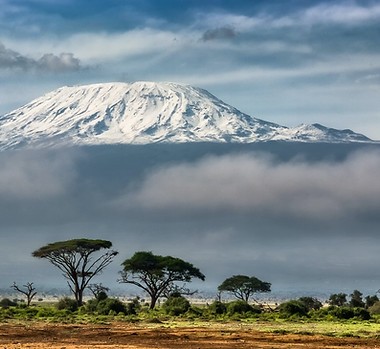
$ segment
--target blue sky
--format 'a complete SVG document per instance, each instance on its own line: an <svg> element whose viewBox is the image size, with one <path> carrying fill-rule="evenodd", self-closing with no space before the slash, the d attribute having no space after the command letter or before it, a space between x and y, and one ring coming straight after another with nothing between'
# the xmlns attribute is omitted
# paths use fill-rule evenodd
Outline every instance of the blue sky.
<svg viewBox="0 0 380 349"><path fill-rule="evenodd" d="M179 82L205 88L226 102L253 116L288 126L318 122L335 128L349 128L380 140L379 98L380 70L380 45L378 35L380 28L380 4L376 1L250 1L120 0L104 1L0 0L0 114L4 114L49 91L64 85L73 85L107 81L132 81L143 80Z"/></svg>

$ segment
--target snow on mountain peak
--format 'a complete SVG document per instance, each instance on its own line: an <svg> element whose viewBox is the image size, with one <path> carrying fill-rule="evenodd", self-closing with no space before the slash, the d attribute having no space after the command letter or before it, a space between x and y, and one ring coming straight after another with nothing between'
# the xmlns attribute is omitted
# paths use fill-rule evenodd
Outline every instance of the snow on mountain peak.
<svg viewBox="0 0 380 349"><path fill-rule="evenodd" d="M144 144L158 142L239 142L246 143L272 140L314 142L324 142L371 141L367 138L348 130L343 131L333 130L317 124L311 125L302 125L296 128L289 128L251 117L230 106L204 90L180 84L146 82L124 83L117 82L60 88L32 101L19 109L0 117L0 149L14 148L24 145L34 147L54 146L64 144L113 144L117 143L134 144Z"/></svg>

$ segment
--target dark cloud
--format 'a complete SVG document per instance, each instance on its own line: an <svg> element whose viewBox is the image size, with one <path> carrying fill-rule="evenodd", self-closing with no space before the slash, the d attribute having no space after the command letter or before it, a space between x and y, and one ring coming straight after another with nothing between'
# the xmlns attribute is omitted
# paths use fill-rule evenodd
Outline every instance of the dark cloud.
<svg viewBox="0 0 380 349"><path fill-rule="evenodd" d="M6 69L28 71L38 71L50 73L56 73L78 71L83 69L79 59L75 58L72 53L62 53L58 56L50 53L48 54L44 54L40 59L36 60L27 57L15 51L8 49L0 42L0 69Z"/></svg>
<svg viewBox="0 0 380 349"><path fill-rule="evenodd" d="M28 70L32 68L35 63L36 62L31 59L24 56L23 56L17 52L7 49L0 41L0 68L3 69L19 69Z"/></svg>
<svg viewBox="0 0 380 349"><path fill-rule="evenodd" d="M204 41L208 41L218 39L229 39L234 38L237 34L235 30L233 28L229 27L220 27L222 28L211 29L206 31L202 36L201 40Z"/></svg>

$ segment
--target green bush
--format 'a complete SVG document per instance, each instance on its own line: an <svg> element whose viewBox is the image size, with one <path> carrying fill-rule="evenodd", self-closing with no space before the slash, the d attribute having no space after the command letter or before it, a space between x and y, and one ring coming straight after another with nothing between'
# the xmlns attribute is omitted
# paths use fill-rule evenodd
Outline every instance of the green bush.
<svg viewBox="0 0 380 349"><path fill-rule="evenodd" d="M0 301L0 307L4 308L8 308L12 306L17 306L17 303L7 298L5 298Z"/></svg>
<svg viewBox="0 0 380 349"><path fill-rule="evenodd" d="M56 305L57 309L60 310L68 310L72 312L74 312L78 310L78 306L77 301L73 299L68 297L63 297L65 298L60 299Z"/></svg>
<svg viewBox="0 0 380 349"><path fill-rule="evenodd" d="M281 304L279 310L280 310L280 314L285 317L289 317L295 315L302 316L306 316L308 312L308 310L304 303L298 300L291 300L289 301Z"/></svg>
<svg viewBox="0 0 380 349"><path fill-rule="evenodd" d="M312 314L312 318L319 319L332 320L336 319L341 320L346 320L355 318L359 320L369 320L371 317L370 312L366 309L358 307L354 308L345 306L345 307L330 306L327 308L323 308L317 311L310 313Z"/></svg>
<svg viewBox="0 0 380 349"><path fill-rule="evenodd" d="M373 295L375 296L367 296L365 299L366 303L365 301L365 307L368 308L372 307L376 302L379 302L379 297L378 299L377 295Z"/></svg>
<svg viewBox="0 0 380 349"><path fill-rule="evenodd" d="M127 303L127 308L126 306L127 314L130 315L136 315L138 311L142 310L141 309L141 305L138 298L136 298L132 300L132 302Z"/></svg>
<svg viewBox="0 0 380 349"><path fill-rule="evenodd" d="M370 320L371 316L368 310L363 308L354 308L354 316L360 320Z"/></svg>
<svg viewBox="0 0 380 349"><path fill-rule="evenodd" d="M369 310L370 314L375 315L380 315L380 301L379 301L375 303L370 307L369 306Z"/></svg>
<svg viewBox="0 0 380 349"><path fill-rule="evenodd" d="M120 300L111 298L106 298L106 299L99 301L96 307L96 310L98 314L102 315L115 314L122 313L127 314L127 310L125 305Z"/></svg>
<svg viewBox="0 0 380 349"><path fill-rule="evenodd" d="M189 310L190 306L190 305L189 301L185 298L184 297L175 295L176 296L170 296L167 300L163 305L162 307L165 312L170 315L177 316L185 313Z"/></svg>
<svg viewBox="0 0 380 349"><path fill-rule="evenodd" d="M56 307L46 307L46 306L38 309L38 311L36 315L37 318L55 318L59 311Z"/></svg>
<svg viewBox="0 0 380 349"><path fill-rule="evenodd" d="M354 309L349 307L341 307L337 308L331 312L334 315L339 319L350 319L354 317L355 316Z"/></svg>
<svg viewBox="0 0 380 349"><path fill-rule="evenodd" d="M219 301L215 301L209 305L208 309L210 313L215 315L219 315L227 313L227 306L226 304Z"/></svg>
<svg viewBox="0 0 380 349"><path fill-rule="evenodd" d="M322 303L317 299L312 297L302 297L298 299L298 301L304 304L307 310L308 311L313 310L317 310L321 308L322 307Z"/></svg>
<svg viewBox="0 0 380 349"><path fill-rule="evenodd" d="M92 313L96 312L97 306L99 302L99 300L95 298L93 299L88 300L85 304L80 310L86 313Z"/></svg>
<svg viewBox="0 0 380 349"><path fill-rule="evenodd" d="M187 312L186 311L186 316L191 319L202 317L204 314L204 312L202 308L194 306L191 306Z"/></svg>
<svg viewBox="0 0 380 349"><path fill-rule="evenodd" d="M99 292L96 298L99 302L100 301L107 299L108 297L107 293L104 291L100 291L102 292Z"/></svg>
<svg viewBox="0 0 380 349"><path fill-rule="evenodd" d="M257 314L262 312L259 308L251 306L251 305L246 302L242 300L237 300L227 304L227 311L229 315L238 314L242 314L250 312L252 313L256 313Z"/></svg>

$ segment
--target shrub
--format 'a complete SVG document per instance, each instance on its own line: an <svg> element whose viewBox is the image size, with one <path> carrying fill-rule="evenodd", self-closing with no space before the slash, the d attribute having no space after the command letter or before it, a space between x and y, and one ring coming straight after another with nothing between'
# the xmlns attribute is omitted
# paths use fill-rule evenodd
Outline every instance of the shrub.
<svg viewBox="0 0 380 349"><path fill-rule="evenodd" d="M349 319L354 317L355 316L353 308L345 307L338 307L340 308L336 308L331 312L339 319Z"/></svg>
<svg viewBox="0 0 380 349"><path fill-rule="evenodd" d="M127 310L125 305L120 300L111 298L107 298L98 302L96 309L97 313L101 315L107 315L111 313L117 313L115 314L122 313L127 314Z"/></svg>
<svg viewBox="0 0 380 349"><path fill-rule="evenodd" d="M74 311L78 310L78 306L77 301L73 299L68 297L63 297L65 298L60 299L56 305L57 309L60 310L68 310L72 312L76 312Z"/></svg>
<svg viewBox="0 0 380 349"><path fill-rule="evenodd" d="M127 309L126 307L127 313L127 314L131 315L135 315L141 309L141 305L138 298L136 298L132 300L132 302L127 303Z"/></svg>
<svg viewBox="0 0 380 349"><path fill-rule="evenodd" d="M370 307L369 306L369 310L370 314L375 315L380 315L380 301L379 301L375 303Z"/></svg>
<svg viewBox="0 0 380 349"><path fill-rule="evenodd" d="M212 314L219 315L224 314L227 312L227 308L226 304L219 301L214 301L214 302L210 304L208 308L210 313Z"/></svg>
<svg viewBox="0 0 380 349"><path fill-rule="evenodd" d="M96 312L97 306L99 302L98 299L94 298L95 299L91 299L85 303L84 307L80 309L84 309L82 311L89 313L93 313Z"/></svg>
<svg viewBox="0 0 380 349"><path fill-rule="evenodd" d="M99 302L100 301L107 299L108 297L107 293L104 291L100 291L97 296L96 298Z"/></svg>
<svg viewBox="0 0 380 349"><path fill-rule="evenodd" d="M330 307L328 308L328 312L331 316L332 315L338 319L349 319L356 318L360 320L369 320L371 317L370 312L366 309L359 307L354 308L345 306L347 307Z"/></svg>
<svg viewBox="0 0 380 349"><path fill-rule="evenodd" d="M41 307L38 311L36 315L37 318L53 318L57 316L58 311L56 308L52 307Z"/></svg>
<svg viewBox="0 0 380 349"><path fill-rule="evenodd" d="M368 308L372 307L375 303L379 301L379 297L378 299L377 295L373 295L375 296L367 296L365 299L366 303L365 301L365 307Z"/></svg>
<svg viewBox="0 0 380 349"><path fill-rule="evenodd" d="M354 316L359 319L362 320L370 320L371 316L368 310L363 308L354 308Z"/></svg>
<svg viewBox="0 0 380 349"><path fill-rule="evenodd" d="M4 308L8 308L12 306L16 306L17 304L18 303L14 302L11 300L7 298L5 298L0 301L0 307Z"/></svg>
<svg viewBox="0 0 380 349"><path fill-rule="evenodd" d="M317 299L312 297L300 297L298 301L304 304L307 310L308 311L313 310L317 310L321 308L322 307L322 303Z"/></svg>
<svg viewBox="0 0 380 349"><path fill-rule="evenodd" d="M198 318L203 316L203 309L195 306L191 306L187 312L186 311L186 316L189 318Z"/></svg>
<svg viewBox="0 0 380 349"><path fill-rule="evenodd" d="M258 308L256 308L252 306L245 301L240 300L236 300L227 304L227 308L228 314L232 315L235 314L243 314L249 312L255 313L259 313L262 311Z"/></svg>
<svg viewBox="0 0 380 349"><path fill-rule="evenodd" d="M281 314L282 315L288 317L289 317L293 315L303 316L307 315L308 311L308 310L304 303L298 300L291 300L289 301L281 304L279 309Z"/></svg>
<svg viewBox="0 0 380 349"><path fill-rule="evenodd" d="M185 298L181 296L170 296L167 300L163 305L163 308L166 313L172 315L177 316L185 313L189 310L190 306L190 305L189 301Z"/></svg>

